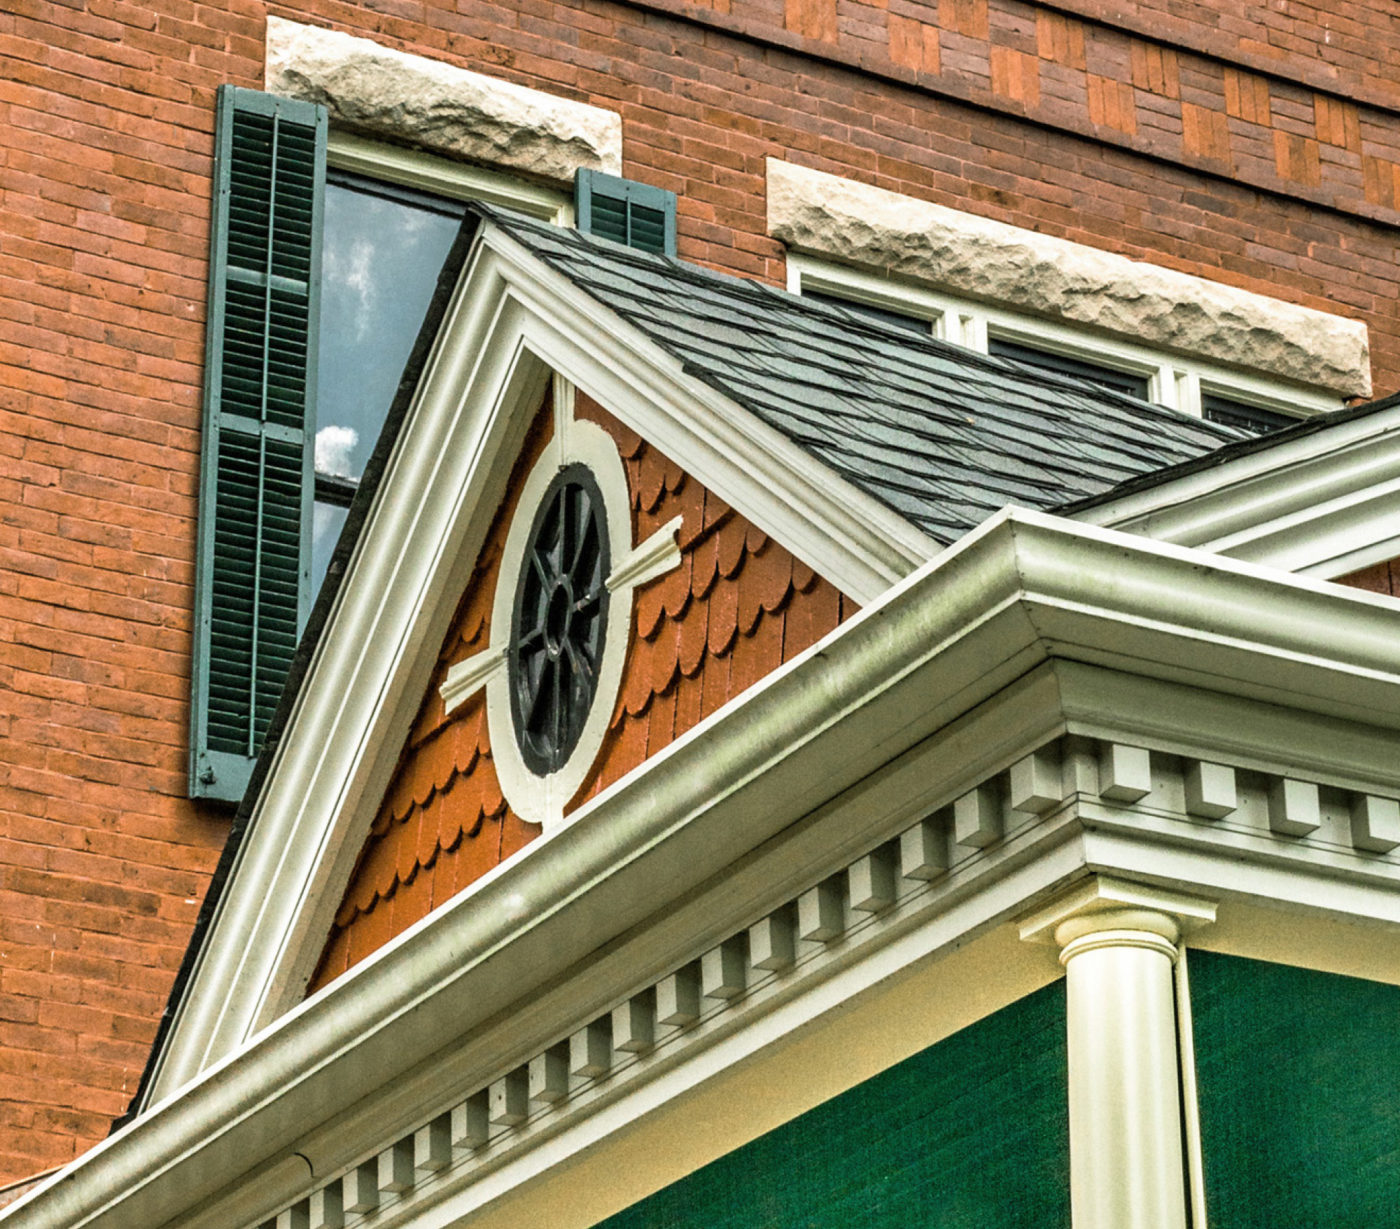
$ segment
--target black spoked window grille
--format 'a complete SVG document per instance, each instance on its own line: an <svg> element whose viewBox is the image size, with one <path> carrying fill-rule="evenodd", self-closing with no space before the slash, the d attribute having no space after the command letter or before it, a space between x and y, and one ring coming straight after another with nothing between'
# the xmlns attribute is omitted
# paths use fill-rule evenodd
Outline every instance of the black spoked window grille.
<svg viewBox="0 0 1400 1229"><path fill-rule="evenodd" d="M509 654L511 702L518 745L528 768L541 776L555 772L567 761L579 740L596 694L604 647L608 605L609 544L602 495L590 470L580 463L563 468L548 487L533 522L515 598Z"/></svg>

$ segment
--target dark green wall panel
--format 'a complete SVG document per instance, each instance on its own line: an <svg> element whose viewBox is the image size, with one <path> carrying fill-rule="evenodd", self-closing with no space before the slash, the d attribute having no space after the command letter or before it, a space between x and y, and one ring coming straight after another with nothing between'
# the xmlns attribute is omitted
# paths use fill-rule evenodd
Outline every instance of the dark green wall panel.
<svg viewBox="0 0 1400 1229"><path fill-rule="evenodd" d="M1212 1229L1276 1229L1281 1226L1369 1229L1400 1224L1400 987L1212 953L1192 951L1189 958L1209 1224Z"/></svg>
<svg viewBox="0 0 1400 1229"><path fill-rule="evenodd" d="M953 1229L1069 1229L1064 982L1057 981L722 1158L604 1222L606 1229Z"/></svg>

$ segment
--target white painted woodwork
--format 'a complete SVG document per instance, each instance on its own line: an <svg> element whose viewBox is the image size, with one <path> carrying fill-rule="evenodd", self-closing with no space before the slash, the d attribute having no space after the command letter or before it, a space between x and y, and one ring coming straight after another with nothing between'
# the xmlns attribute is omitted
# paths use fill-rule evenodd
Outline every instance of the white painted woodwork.
<svg viewBox="0 0 1400 1229"><path fill-rule="evenodd" d="M1109 741L1101 746L1099 761L1099 795L1106 800L1129 803L1137 801L1152 791L1150 756L1145 748L1127 746Z"/></svg>
<svg viewBox="0 0 1400 1229"><path fill-rule="evenodd" d="M848 870L848 880L851 909L867 913L881 913L892 907L897 897L895 863L896 847L886 844L857 860Z"/></svg>
<svg viewBox="0 0 1400 1229"><path fill-rule="evenodd" d="M413 1136L406 1136L381 1152L378 1157L378 1184L380 1191L401 1192L411 1189L415 1180Z"/></svg>
<svg viewBox="0 0 1400 1229"><path fill-rule="evenodd" d="M348 1214L371 1212L379 1206L380 1193L377 1159L371 1159L353 1168L343 1176L341 1183L343 1211Z"/></svg>
<svg viewBox="0 0 1400 1229"><path fill-rule="evenodd" d="M1015 762L1009 771L1008 805L1012 811L1040 815L1058 806L1064 797L1060 759L1056 748L1052 746L1039 749Z"/></svg>
<svg viewBox="0 0 1400 1229"><path fill-rule="evenodd" d="M470 1097L463 1103L453 1108L450 1113L450 1131L452 1148L474 1149L483 1147L488 1142L490 1133L490 1107L489 1090L483 1090Z"/></svg>
<svg viewBox="0 0 1400 1229"><path fill-rule="evenodd" d="M793 908L783 907L751 926L748 933L751 965L757 969L775 971L790 967L795 959L795 917Z"/></svg>
<svg viewBox="0 0 1400 1229"><path fill-rule="evenodd" d="M615 1049L625 1053L642 1053L653 1048L655 1037L654 997L649 991L634 996L614 1009L611 1018L612 1040Z"/></svg>
<svg viewBox="0 0 1400 1229"><path fill-rule="evenodd" d="M613 1045L612 1041L611 1016L605 1016L590 1023L572 1034L569 1039L569 1062L571 1074L585 1079L598 1078L610 1070Z"/></svg>
<svg viewBox="0 0 1400 1229"><path fill-rule="evenodd" d="M1187 814L1210 820L1220 819L1234 812L1238 806L1236 775L1234 767L1192 759L1185 764L1183 778Z"/></svg>
<svg viewBox="0 0 1400 1229"><path fill-rule="evenodd" d="M1003 826L1000 798L995 783L985 783L956 799L953 809L953 836L955 844L965 848L984 849L1001 839Z"/></svg>
<svg viewBox="0 0 1400 1229"><path fill-rule="evenodd" d="M567 1042L555 1046L531 1059L528 1064L528 1096L530 1103L550 1105L564 1100L569 1093L568 1047Z"/></svg>
<svg viewBox="0 0 1400 1229"><path fill-rule="evenodd" d="M309 1229L343 1229L344 1223L343 1196L341 1183L336 1182L313 1192L309 1200Z"/></svg>
<svg viewBox="0 0 1400 1229"><path fill-rule="evenodd" d="M1352 843L1358 849L1376 853L1387 853L1400 845L1400 800L1367 794L1353 795L1350 811Z"/></svg>
<svg viewBox="0 0 1400 1229"><path fill-rule="evenodd" d="M1316 831L1321 825L1320 793L1317 784L1284 777L1278 777L1271 780L1268 793L1268 817L1271 830L1281 835L1296 837L1306 836Z"/></svg>
<svg viewBox="0 0 1400 1229"><path fill-rule="evenodd" d="M510 1126L518 1125L528 1117L528 1069L520 1066L502 1078L492 1082L488 1090L489 1118L490 1122L497 1125Z"/></svg>
<svg viewBox="0 0 1400 1229"><path fill-rule="evenodd" d="M938 819L929 816L903 833L899 840L900 872L902 879L928 881L945 874L948 868L948 841L944 826Z"/></svg>
<svg viewBox="0 0 1400 1229"><path fill-rule="evenodd" d="M803 940L827 943L844 934L845 926L841 883L839 877L833 876L803 893L798 897L798 935Z"/></svg>
<svg viewBox="0 0 1400 1229"><path fill-rule="evenodd" d="M1072 1213L1074 1229L1186 1229L1186 1201L1173 983L1178 927L1169 916L1146 910L1111 910L1065 921L1055 930L1066 972Z"/></svg>
<svg viewBox="0 0 1400 1229"><path fill-rule="evenodd" d="M438 1116L415 1131L412 1139L414 1168L421 1174L431 1174L446 1168L452 1161L452 1121L450 1112Z"/></svg>
<svg viewBox="0 0 1400 1229"><path fill-rule="evenodd" d="M706 999L729 1000L742 993L746 986L746 955L745 934L732 937L703 955L700 964L701 992Z"/></svg>
<svg viewBox="0 0 1400 1229"><path fill-rule="evenodd" d="M687 1027L699 1019L701 1006L700 971L698 963L692 962L664 978L657 984L656 991L658 1024L676 1027Z"/></svg>

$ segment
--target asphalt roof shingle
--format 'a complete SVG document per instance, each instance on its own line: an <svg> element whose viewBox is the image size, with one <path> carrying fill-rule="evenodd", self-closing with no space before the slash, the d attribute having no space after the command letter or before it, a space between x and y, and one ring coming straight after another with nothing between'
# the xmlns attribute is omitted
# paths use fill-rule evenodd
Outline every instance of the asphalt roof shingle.
<svg viewBox="0 0 1400 1229"><path fill-rule="evenodd" d="M1007 504L1046 509L1097 496L1122 482L1200 457L1246 437L1244 433L1063 376L969 351L841 307L492 210L490 219L552 267L677 359L687 373L709 384L942 543L952 542Z"/></svg>

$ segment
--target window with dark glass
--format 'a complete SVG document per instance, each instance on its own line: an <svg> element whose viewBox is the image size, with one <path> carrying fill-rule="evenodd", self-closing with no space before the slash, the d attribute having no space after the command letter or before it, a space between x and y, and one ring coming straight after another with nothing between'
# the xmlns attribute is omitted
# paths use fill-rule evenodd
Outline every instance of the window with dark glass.
<svg viewBox="0 0 1400 1229"><path fill-rule="evenodd" d="M584 464L573 464L560 471L549 485L536 511L515 597L508 660L512 708L518 744L527 767L541 776L555 772L567 761L577 743L591 709L603 655L608 603L609 542L601 492L591 471Z"/></svg>
<svg viewBox="0 0 1400 1229"><path fill-rule="evenodd" d="M1115 369L1068 356L1027 346L1003 338L989 337L988 351L992 356L1006 358L1034 367L1080 378L1099 386L1143 400L1149 400L1149 379L1145 376Z"/></svg>
<svg viewBox="0 0 1400 1229"><path fill-rule="evenodd" d="M1243 429L1258 434L1274 431L1293 424L1298 420L1282 414L1209 393L1202 393L1202 413L1206 420Z"/></svg>

